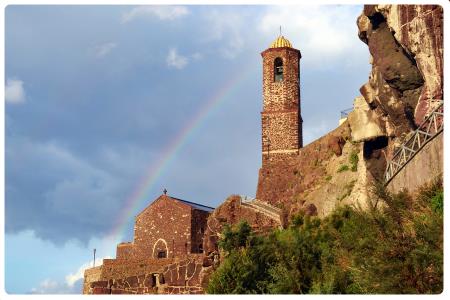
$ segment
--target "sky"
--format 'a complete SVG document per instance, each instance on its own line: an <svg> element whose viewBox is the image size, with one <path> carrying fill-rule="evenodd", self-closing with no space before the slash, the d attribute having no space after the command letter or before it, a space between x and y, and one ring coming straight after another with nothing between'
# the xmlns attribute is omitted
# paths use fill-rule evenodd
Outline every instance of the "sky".
<svg viewBox="0 0 450 300"><path fill-rule="evenodd" d="M24 6L9 5L5 13L5 289L9 294L30 294L81 293L83 270L92 264L92 250L97 248L97 266L102 257L115 257L115 243L132 240L134 216L167 189L172 196L216 207L232 194L255 195L261 159L262 60L260 55L278 35L280 24L284 36L302 53L300 77L304 144L309 143L337 127L341 110L350 108L362 85L367 81L370 68L368 48L358 39L356 19L362 10L362 5L294 6Z"/></svg>

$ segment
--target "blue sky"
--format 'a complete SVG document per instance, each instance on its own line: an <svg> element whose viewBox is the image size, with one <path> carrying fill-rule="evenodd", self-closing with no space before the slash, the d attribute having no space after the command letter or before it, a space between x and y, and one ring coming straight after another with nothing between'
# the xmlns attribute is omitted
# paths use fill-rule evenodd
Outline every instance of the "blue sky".
<svg viewBox="0 0 450 300"><path fill-rule="evenodd" d="M362 84L367 81L370 68L368 48L357 38L356 20L363 6L53 6L7 6L5 16L5 176L5 286L8 293L80 293L82 271L91 261L93 248L97 248L97 257L114 257L116 240L132 240L133 219L129 218L124 236L105 239L124 208L125 202L174 138L226 83L243 71L248 74L228 91L218 105L205 116L139 203L134 215L156 198L165 187L171 195L216 207L230 194L255 195L260 160L260 114L262 103L261 52L277 37L280 24L284 34L301 53L301 89L304 142L308 143L337 127L340 110L350 107Z"/></svg>

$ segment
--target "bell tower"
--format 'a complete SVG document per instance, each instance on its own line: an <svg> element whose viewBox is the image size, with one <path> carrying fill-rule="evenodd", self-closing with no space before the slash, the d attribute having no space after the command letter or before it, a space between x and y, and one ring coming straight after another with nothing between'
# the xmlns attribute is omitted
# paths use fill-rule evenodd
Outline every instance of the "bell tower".
<svg viewBox="0 0 450 300"><path fill-rule="evenodd" d="M300 51L293 48L291 44L287 39L280 35L269 47L261 53L263 60L263 111L261 112L262 124L262 146L263 168L266 163L274 160L286 158L286 156L297 155L300 149L303 145L302 138L302 122L300 104L300 78L299 65L301 57Z"/></svg>

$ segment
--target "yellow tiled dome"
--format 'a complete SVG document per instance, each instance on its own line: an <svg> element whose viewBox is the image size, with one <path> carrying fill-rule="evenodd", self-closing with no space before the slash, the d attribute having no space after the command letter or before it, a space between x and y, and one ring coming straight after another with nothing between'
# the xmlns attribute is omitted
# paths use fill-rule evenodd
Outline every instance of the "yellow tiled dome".
<svg viewBox="0 0 450 300"><path fill-rule="evenodd" d="M292 46L290 42L283 36L279 36L274 42L273 41L269 48L273 48L288 47L292 48Z"/></svg>

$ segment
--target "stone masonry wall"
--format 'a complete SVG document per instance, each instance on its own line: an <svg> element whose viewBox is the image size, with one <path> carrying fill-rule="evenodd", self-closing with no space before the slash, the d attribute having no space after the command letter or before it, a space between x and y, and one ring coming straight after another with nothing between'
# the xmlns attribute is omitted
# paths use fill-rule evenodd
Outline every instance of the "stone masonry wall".
<svg viewBox="0 0 450 300"><path fill-rule="evenodd" d="M272 152L276 152L290 150L298 150L299 146L299 139L301 135L299 131L299 125L298 120L299 118L297 109L292 111L274 112L261 112L262 120L262 145L263 155Z"/></svg>
<svg viewBox="0 0 450 300"><path fill-rule="evenodd" d="M167 250L167 258L187 256L191 251L191 219L192 209L190 206L174 200L166 195L161 195L153 204L148 207L140 214L136 218L134 233L133 258L156 258L158 251L163 251Z"/></svg>
<svg viewBox="0 0 450 300"><path fill-rule="evenodd" d="M192 239L191 248L191 253L203 253L203 238L206 226L207 226L207 220L210 213L203 211L194 209L192 212L191 229L191 241Z"/></svg>
<svg viewBox="0 0 450 300"><path fill-rule="evenodd" d="M203 294L202 280L204 271L201 256L191 255L186 259L178 261L174 261L169 259L154 259L137 261L129 260L104 260L104 266L93 269L86 270L85 275L84 294Z"/></svg>
<svg viewBox="0 0 450 300"><path fill-rule="evenodd" d="M262 148L263 154L268 151L275 151L279 153L286 153L295 151L302 147L302 130L300 106L300 90L299 63L301 56L300 51L292 48L285 47L281 48L270 48L261 53L263 60L263 110L261 114L262 124ZM279 82L275 82L274 77L274 62L277 57L283 58L283 80Z"/></svg>
<svg viewBox="0 0 450 300"><path fill-rule="evenodd" d="M300 149L298 155L293 155L269 154L270 160L265 161L259 171L258 185L257 187L256 198L280 208L285 207L289 213L291 203L300 202L296 199L306 191L312 189L316 186L327 184L323 182L327 174L325 166L334 157L341 155L343 146L350 137L350 129L346 121L343 124L331 132Z"/></svg>
<svg viewBox="0 0 450 300"><path fill-rule="evenodd" d="M261 54L263 58L263 96L264 100L263 105L263 111L280 111L296 109L298 108L300 99L299 76L299 69L300 51L292 48L269 48ZM283 58L283 80L280 82L274 82L274 62L277 57Z"/></svg>
<svg viewBox="0 0 450 300"><path fill-rule="evenodd" d="M116 258L119 259L123 259L132 258L133 254L133 244L129 242L125 242L127 243L121 243L117 245L116 254Z"/></svg>
<svg viewBox="0 0 450 300"><path fill-rule="evenodd" d="M89 292L89 288L91 283L94 282L101 280L102 266L100 266L91 268L85 270L84 277L83 290L83 294L87 294Z"/></svg>

